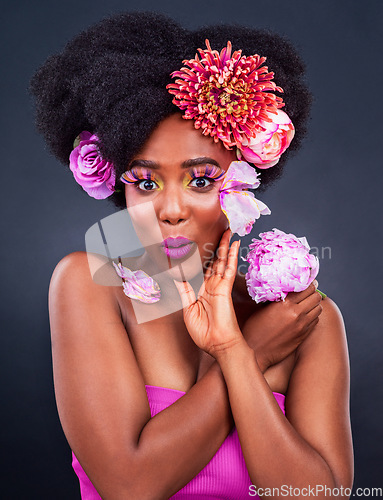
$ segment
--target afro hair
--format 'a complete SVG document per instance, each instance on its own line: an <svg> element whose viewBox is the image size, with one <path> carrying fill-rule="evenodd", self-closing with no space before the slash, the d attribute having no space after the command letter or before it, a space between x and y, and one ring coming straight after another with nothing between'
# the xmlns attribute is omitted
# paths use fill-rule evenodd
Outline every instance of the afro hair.
<svg viewBox="0 0 383 500"><path fill-rule="evenodd" d="M171 19L159 13L147 12L134 12L111 16L94 25L71 40L59 54L51 56L36 73L31 80L30 89L36 100L36 126L43 135L51 152L67 166L74 139L83 129L96 134L100 139L100 148L102 156L112 162L116 169L116 180L124 172L131 158L138 152L160 121L179 110L172 102L173 97L165 87L172 81L170 74L181 68L183 60L194 58L198 48L203 48L207 37L213 49L220 50L230 40L235 51L241 49L244 55L258 54L266 57L269 70L274 72L277 85L283 88L284 109L291 118L296 130L294 139L275 167L262 171L262 188L268 185L280 176L284 164L290 152L299 148L305 134L311 101L311 95L304 81L304 64L293 46L287 39L271 32L232 24L207 26L194 31L186 30ZM113 194L109 199L119 208L126 208L124 190Z"/></svg>

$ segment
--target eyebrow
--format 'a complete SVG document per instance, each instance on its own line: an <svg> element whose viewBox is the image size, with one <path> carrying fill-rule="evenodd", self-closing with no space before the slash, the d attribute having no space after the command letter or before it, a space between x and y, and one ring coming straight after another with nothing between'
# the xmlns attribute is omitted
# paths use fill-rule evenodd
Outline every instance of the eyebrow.
<svg viewBox="0 0 383 500"><path fill-rule="evenodd" d="M211 158L207 157L200 157L187 160L181 163L181 168L188 168L199 165L204 164L211 164L221 168L221 167L217 161ZM160 165L154 161L137 159L132 161L129 165L128 170L132 169L134 167L141 167L155 169L159 169Z"/></svg>
<svg viewBox="0 0 383 500"><path fill-rule="evenodd" d="M189 168L195 166L196 166L207 163L212 164L220 168L221 168L218 162L215 160L211 158L207 157L200 157L192 159L191 159L184 161L181 165L182 168Z"/></svg>

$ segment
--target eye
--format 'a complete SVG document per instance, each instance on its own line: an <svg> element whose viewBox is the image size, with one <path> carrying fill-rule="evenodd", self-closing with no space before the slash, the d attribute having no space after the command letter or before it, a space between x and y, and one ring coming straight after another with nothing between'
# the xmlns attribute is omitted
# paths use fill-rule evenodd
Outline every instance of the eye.
<svg viewBox="0 0 383 500"><path fill-rule="evenodd" d="M137 187L141 190L146 191L150 191L154 190L159 187L153 180L147 179L143 179L145 180L142 180L137 183Z"/></svg>
<svg viewBox="0 0 383 500"><path fill-rule="evenodd" d="M200 188L203 188L208 186L212 183L211 182L207 177L200 177L193 179L189 184L189 186Z"/></svg>

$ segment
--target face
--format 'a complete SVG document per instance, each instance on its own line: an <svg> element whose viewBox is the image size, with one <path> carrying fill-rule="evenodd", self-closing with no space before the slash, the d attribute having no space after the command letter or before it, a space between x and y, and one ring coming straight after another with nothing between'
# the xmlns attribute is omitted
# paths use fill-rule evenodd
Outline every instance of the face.
<svg viewBox="0 0 383 500"><path fill-rule="evenodd" d="M132 160L124 176L128 183L125 187L126 204L138 234L150 258L157 263L159 268L171 268L187 260L192 261L192 255L198 252L204 268L207 261L211 259L223 233L228 227L228 221L220 206L219 197L219 189L230 163L236 159L235 150L228 151L221 142L215 143L211 137L204 136L201 131L195 129L193 120L184 120L178 112L163 120L153 132L140 152Z"/></svg>

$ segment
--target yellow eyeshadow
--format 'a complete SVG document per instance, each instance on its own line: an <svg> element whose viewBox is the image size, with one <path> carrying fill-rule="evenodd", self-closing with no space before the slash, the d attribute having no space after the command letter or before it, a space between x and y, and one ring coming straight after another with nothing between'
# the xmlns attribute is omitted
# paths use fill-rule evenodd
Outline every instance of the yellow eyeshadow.
<svg viewBox="0 0 383 500"><path fill-rule="evenodd" d="M220 168L216 166L212 165L204 165L202 166L194 167L189 170L185 175L183 182L183 186L185 187L193 180L199 178L206 177L210 179L215 181L219 180L224 176L226 172Z"/></svg>
<svg viewBox="0 0 383 500"><path fill-rule="evenodd" d="M194 179L202 178L205 177L213 181L217 181L223 178L226 172L222 169L214 165L208 164L190 168L185 174L183 181L183 187L187 187ZM164 183L152 170L144 167L134 167L130 170L128 170L121 175L120 180L127 184L136 184L143 180L149 180L155 182L161 190L163 189Z"/></svg>

